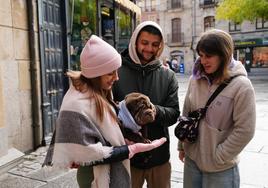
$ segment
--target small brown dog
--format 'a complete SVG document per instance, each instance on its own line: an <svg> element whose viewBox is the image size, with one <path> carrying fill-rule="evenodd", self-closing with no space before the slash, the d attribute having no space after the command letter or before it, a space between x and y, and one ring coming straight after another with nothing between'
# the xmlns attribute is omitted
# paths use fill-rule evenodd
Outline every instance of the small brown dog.
<svg viewBox="0 0 268 188"><path fill-rule="evenodd" d="M151 141L145 138L144 139L146 127L145 125L154 121L155 119L156 114L156 110L154 106L150 101L149 97L143 94L134 92L127 95L126 96L124 100L119 103L119 114L118 116L122 124L120 127L125 138L126 138L131 141L136 142L147 143Z"/></svg>

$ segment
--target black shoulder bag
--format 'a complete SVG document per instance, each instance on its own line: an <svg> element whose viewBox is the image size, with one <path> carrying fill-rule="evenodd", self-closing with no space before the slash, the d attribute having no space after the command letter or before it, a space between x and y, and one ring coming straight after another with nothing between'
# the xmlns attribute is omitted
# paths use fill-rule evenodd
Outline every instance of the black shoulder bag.
<svg viewBox="0 0 268 188"><path fill-rule="evenodd" d="M231 81L234 77L232 77L220 85L210 97L207 102L204 108L200 108L194 111L188 113L188 116L181 116L179 117L174 131L175 135L180 141L185 142L193 143L197 140L198 134L198 129L200 120L205 116L206 112L208 107L211 103L216 97Z"/></svg>

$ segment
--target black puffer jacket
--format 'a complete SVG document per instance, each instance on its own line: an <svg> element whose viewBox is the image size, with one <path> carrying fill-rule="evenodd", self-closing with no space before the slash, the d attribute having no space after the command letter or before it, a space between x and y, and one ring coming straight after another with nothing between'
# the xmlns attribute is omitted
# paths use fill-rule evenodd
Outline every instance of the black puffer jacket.
<svg viewBox="0 0 268 188"><path fill-rule="evenodd" d="M169 138L168 127L175 123L180 113L179 109L178 94L178 83L174 72L170 70L163 67L159 61L154 63L151 65L143 66L140 64L136 64L132 62L128 53L128 49L121 54L123 62L121 67L118 72L119 76L119 81L114 84L113 91L115 101L119 101L123 100L126 95L132 92L139 92L147 95L155 106L157 111L157 116L155 122L147 125L147 133L150 140L158 139L162 137L166 137L168 141L160 147L148 152L135 155L131 160L132 165L137 168L145 169L160 165L168 161L170 157L169 146Z"/></svg>

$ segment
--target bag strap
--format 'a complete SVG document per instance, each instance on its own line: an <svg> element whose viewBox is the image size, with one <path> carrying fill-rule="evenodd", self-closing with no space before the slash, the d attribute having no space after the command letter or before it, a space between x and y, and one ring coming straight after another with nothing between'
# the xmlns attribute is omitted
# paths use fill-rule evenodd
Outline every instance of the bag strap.
<svg viewBox="0 0 268 188"><path fill-rule="evenodd" d="M211 103L222 90L229 84L234 77L236 77L237 76L233 76L233 77L231 77L227 80L224 82L219 86L218 87L210 97L207 102L204 109L205 109L205 113L208 107Z"/></svg>

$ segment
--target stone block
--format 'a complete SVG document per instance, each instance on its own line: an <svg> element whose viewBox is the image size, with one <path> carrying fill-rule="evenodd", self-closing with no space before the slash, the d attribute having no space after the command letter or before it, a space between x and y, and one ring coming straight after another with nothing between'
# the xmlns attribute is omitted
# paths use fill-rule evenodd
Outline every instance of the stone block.
<svg viewBox="0 0 268 188"><path fill-rule="evenodd" d="M6 155L0 157L0 174L1 174L8 171L10 169L14 167L20 163L22 162L24 153L23 153L18 150L14 148L10 148L7 153ZM1 183L2 185L2 180Z"/></svg>
<svg viewBox="0 0 268 188"><path fill-rule="evenodd" d="M32 135L33 129L31 125L31 123L30 116L27 121L25 119L20 121L22 122L21 131L20 146L19 148L23 151L28 151L33 149L33 139ZM21 114L23 113L22 111Z"/></svg>
<svg viewBox="0 0 268 188"><path fill-rule="evenodd" d="M7 26L11 27L12 25L11 9L11 5L10 0L0 0L0 5L1 3L0 10L0 25Z"/></svg>
<svg viewBox="0 0 268 188"><path fill-rule="evenodd" d="M0 128L1 128L5 126L4 121L4 109L5 111L4 105L4 101L3 90L3 86L2 82L3 82L2 74L3 76L1 64L0 62ZM1 155L1 146L0 148L0 157Z"/></svg>
<svg viewBox="0 0 268 188"><path fill-rule="evenodd" d="M24 30L28 28L27 7L26 0L12 0L12 15L13 27L18 28L24 29Z"/></svg>
<svg viewBox="0 0 268 188"><path fill-rule="evenodd" d="M4 101L9 103L5 105L5 123L8 130L9 141L10 147L15 147L18 146L13 144L18 142L20 136L19 133L21 131L20 128L20 98L18 88L18 65L16 61L4 61L0 63L2 63L3 81L3 87Z"/></svg>
<svg viewBox="0 0 268 188"><path fill-rule="evenodd" d="M28 31L19 29L13 29L14 46L15 48L15 58L18 60L28 60L30 59L29 50L29 44L28 35Z"/></svg>
<svg viewBox="0 0 268 188"><path fill-rule="evenodd" d="M1 61L8 60L12 60L14 59L14 55L13 42L12 28L8 28L6 27L0 26L0 50L1 48L0 55L0 59Z"/></svg>
<svg viewBox="0 0 268 188"><path fill-rule="evenodd" d="M0 128L0 136L1 140L0 145L0 159L3 155L4 156L8 154L8 142L6 129L7 128L4 127Z"/></svg>
<svg viewBox="0 0 268 188"><path fill-rule="evenodd" d="M19 90L30 90L31 88L30 71L30 67L29 63L31 62L28 61L19 61L18 63L19 79Z"/></svg>

